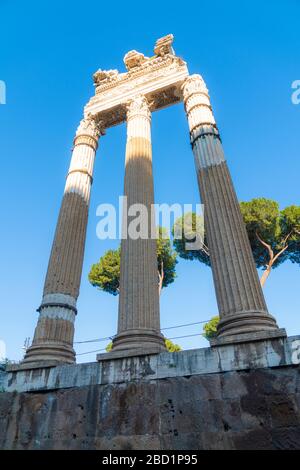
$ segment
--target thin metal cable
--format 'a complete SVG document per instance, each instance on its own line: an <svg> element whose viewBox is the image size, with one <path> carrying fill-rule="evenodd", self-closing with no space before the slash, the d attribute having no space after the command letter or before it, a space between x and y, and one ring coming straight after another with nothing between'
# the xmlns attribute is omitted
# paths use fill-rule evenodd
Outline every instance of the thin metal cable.
<svg viewBox="0 0 300 470"><path fill-rule="evenodd" d="M184 338L200 336L204 336L204 334L200 334L200 333L198 334L188 335L180 336L169 338L167 338L171 340L176 339L180 339ZM98 349L100 350L95 350L82 353L76 354L76 356L79 356L88 354L98 352L102 352L107 350L105 349Z"/></svg>
<svg viewBox="0 0 300 470"><path fill-rule="evenodd" d="M162 328L161 331L165 331L168 330L173 329L201 324L209 322L209 320L205 320L207 321L202 321L198 322L190 323L179 325ZM105 341L109 340L113 340L113 338L117 335L112 335L114 336L111 336L100 338L90 340L80 341L74 342L74 344L81 344L88 343ZM197 336L199 335L194 335Z"/></svg>

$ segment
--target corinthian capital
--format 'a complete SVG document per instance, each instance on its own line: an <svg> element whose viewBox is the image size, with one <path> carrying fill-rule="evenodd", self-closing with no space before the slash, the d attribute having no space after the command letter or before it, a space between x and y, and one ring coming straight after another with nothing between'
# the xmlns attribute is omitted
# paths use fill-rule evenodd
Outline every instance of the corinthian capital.
<svg viewBox="0 0 300 470"><path fill-rule="evenodd" d="M195 74L190 76L185 80L185 81L182 86L183 96L185 101L192 95L196 93L199 93L204 94L208 96L208 90L204 81L200 74Z"/></svg>
<svg viewBox="0 0 300 470"><path fill-rule="evenodd" d="M90 115L88 115L88 116L81 120L79 127L77 129L76 133L76 137L83 135L92 137L97 140L98 139L100 135L104 135L105 132L104 129L102 121L96 121L95 118Z"/></svg>
<svg viewBox="0 0 300 470"><path fill-rule="evenodd" d="M137 95L134 99L130 100L127 104L127 120L137 116L141 116L145 117L149 119L151 118L151 113L150 111L148 102L144 95Z"/></svg>

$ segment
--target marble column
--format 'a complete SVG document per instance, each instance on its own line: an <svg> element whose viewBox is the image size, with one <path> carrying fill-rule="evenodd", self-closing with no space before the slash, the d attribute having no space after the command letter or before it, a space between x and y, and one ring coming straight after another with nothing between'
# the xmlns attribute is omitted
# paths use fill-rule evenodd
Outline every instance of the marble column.
<svg viewBox="0 0 300 470"><path fill-rule="evenodd" d="M27 351L24 362L29 363L43 361L52 361L68 363L75 363L75 353L73 347L74 323L77 311L76 304L79 293L84 251L90 194L93 177L94 160L101 128L92 118L88 117L82 120L76 132L71 162L66 181L65 189L60 211L46 277L41 305L38 310L39 317L31 347Z"/></svg>
<svg viewBox="0 0 300 470"><path fill-rule="evenodd" d="M148 351L152 350L158 352L165 349L164 340L160 332L159 292L158 285L158 273L156 247L156 240L151 237L151 230L155 229L155 218L151 208L154 203L154 195L152 169L151 124L151 115L147 101L143 96L139 95L127 105L127 137L124 193L127 198L128 218L124 209L123 214L123 235L127 234L127 237L122 239L121 248L121 266L118 333L113 342L113 351ZM128 228L136 216L129 214L136 204L140 204L147 210L140 229L144 232L143 237L133 237Z"/></svg>
<svg viewBox="0 0 300 470"><path fill-rule="evenodd" d="M231 337L233 341L248 337L271 336L284 336L283 331L278 329L275 319L268 313L251 250L249 241L232 181L225 159L219 132L213 115L207 88L200 75L192 75L186 79L182 87L184 102L189 124L191 143L194 155L197 175L201 199L204 206L205 227L210 253L211 263L220 317L217 342L227 341Z"/></svg>

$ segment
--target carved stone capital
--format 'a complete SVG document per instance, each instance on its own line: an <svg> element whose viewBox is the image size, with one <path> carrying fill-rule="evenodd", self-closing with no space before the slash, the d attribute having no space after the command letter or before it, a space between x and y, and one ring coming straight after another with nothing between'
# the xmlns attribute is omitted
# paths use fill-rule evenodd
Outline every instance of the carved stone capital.
<svg viewBox="0 0 300 470"><path fill-rule="evenodd" d="M135 97L127 103L127 121L135 117L140 116L144 117L150 120L151 118L151 113L149 108L149 104L145 96L141 95L138 95Z"/></svg>
<svg viewBox="0 0 300 470"><path fill-rule="evenodd" d="M183 82L182 89L184 101L185 103L191 95L196 94L203 94L207 96L209 96L207 87L201 75L197 74L194 74L190 76Z"/></svg>
<svg viewBox="0 0 300 470"><path fill-rule="evenodd" d="M184 82L182 86L182 91L185 109L186 111L189 123L191 140L192 146L201 136L210 135L216 135L219 139L219 134L213 114L207 87L202 77L197 74L195 74L188 77Z"/></svg>
<svg viewBox="0 0 300 470"><path fill-rule="evenodd" d="M96 141L100 136L105 134L105 129L104 129L102 121L96 121L91 115L87 115L84 119L82 119L78 128L77 129L76 134L76 138L83 135L93 137Z"/></svg>

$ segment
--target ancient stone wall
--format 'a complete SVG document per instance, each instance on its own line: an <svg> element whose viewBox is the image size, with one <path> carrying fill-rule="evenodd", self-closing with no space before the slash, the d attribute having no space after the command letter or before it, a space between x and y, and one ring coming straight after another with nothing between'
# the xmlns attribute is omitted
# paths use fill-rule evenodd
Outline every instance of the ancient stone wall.
<svg viewBox="0 0 300 470"><path fill-rule="evenodd" d="M189 449L300 449L300 366L292 364L290 355L295 339L271 341L272 342L187 351L96 363L62 366L49 368L1 373L0 381L5 392L0 392L0 449L9 449Z"/></svg>
<svg viewBox="0 0 300 470"><path fill-rule="evenodd" d="M162 379L148 382L132 382L125 384L93 385L76 388L30 393L0 393L0 449L275 449L300 448L300 368L290 366L289 368L267 369Z"/></svg>

